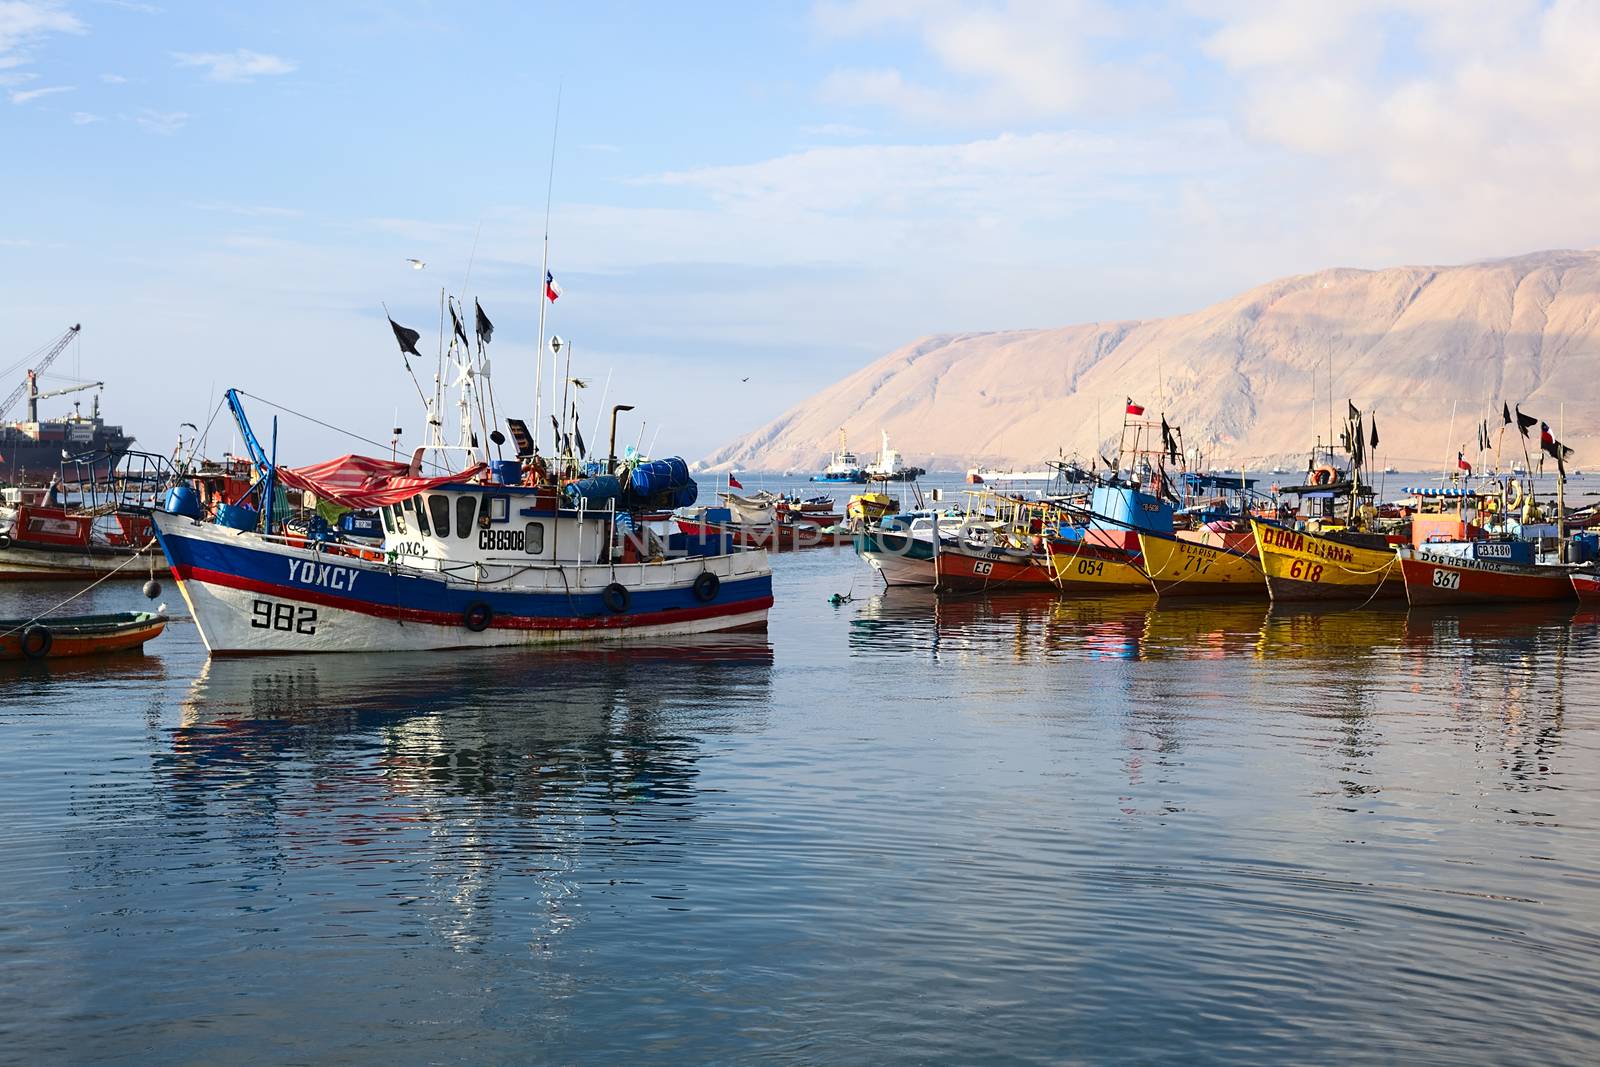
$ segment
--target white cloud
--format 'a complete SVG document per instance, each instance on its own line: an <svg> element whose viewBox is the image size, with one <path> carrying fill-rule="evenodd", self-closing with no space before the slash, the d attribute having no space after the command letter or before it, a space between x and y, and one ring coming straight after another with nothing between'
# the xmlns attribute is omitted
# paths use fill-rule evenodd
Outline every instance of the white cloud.
<svg viewBox="0 0 1600 1067"><path fill-rule="evenodd" d="M0 0L0 68L12 67L28 62L28 48L51 34L62 33L82 34L86 31L85 25L56 0Z"/></svg>
<svg viewBox="0 0 1600 1067"><path fill-rule="evenodd" d="M143 108L133 116L133 121L141 128L149 132L160 135L171 135L182 129L190 117L188 113L179 111L163 112L148 108Z"/></svg>
<svg viewBox="0 0 1600 1067"><path fill-rule="evenodd" d="M1519 206L1520 211L1561 210L1600 182L1600 150L1589 133L1600 125L1600 6L1586 0L1556 0L1552 3L1408 0L1385 4L1357 2L1230 6L1210 15L1217 26L1204 47L1235 79L1247 128L1259 140L1329 160L1383 189L1437 190L1442 196L1482 208ZM1397 49L1418 56L1400 72L1385 68L1384 57Z"/></svg>
<svg viewBox="0 0 1600 1067"><path fill-rule="evenodd" d="M283 75L293 72L298 66L295 62L275 55L260 53L244 49L228 53L172 53L179 67L205 69L207 79L221 82L240 83L252 81L257 77Z"/></svg>
<svg viewBox="0 0 1600 1067"><path fill-rule="evenodd" d="M125 84L128 80L126 77L119 74L111 73L104 73L99 76L101 81L106 84Z"/></svg>
<svg viewBox="0 0 1600 1067"><path fill-rule="evenodd" d="M104 121L103 116L81 111L72 113L70 117L71 122L75 125L87 125L99 122Z"/></svg>
<svg viewBox="0 0 1600 1067"><path fill-rule="evenodd" d="M26 90L13 90L8 93L11 103L20 105L49 95L73 91L75 86L52 86Z"/></svg>
<svg viewBox="0 0 1600 1067"><path fill-rule="evenodd" d="M1138 55L1113 61L1098 56L1096 46L1107 39L1131 40L1133 27L1109 7L1095 0L1007 0L998 6L945 0L850 0L816 5L812 20L827 34L848 37L891 31L912 32L953 84L933 85L909 79L898 67L840 69L829 75L822 85L823 98L838 104L880 106L921 121L969 123L1002 120L1053 118L1089 110L1112 112L1163 94L1164 79L1153 75L1150 61Z"/></svg>

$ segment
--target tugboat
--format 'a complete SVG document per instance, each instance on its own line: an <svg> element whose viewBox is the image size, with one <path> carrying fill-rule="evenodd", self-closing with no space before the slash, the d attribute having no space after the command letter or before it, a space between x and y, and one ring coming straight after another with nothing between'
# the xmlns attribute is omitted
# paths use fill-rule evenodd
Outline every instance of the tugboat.
<svg viewBox="0 0 1600 1067"><path fill-rule="evenodd" d="M855 454L847 449L845 430L841 427L839 437L839 450L830 456L830 461L821 474L812 476L810 481L825 483L863 484L867 481L867 474Z"/></svg>
<svg viewBox="0 0 1600 1067"><path fill-rule="evenodd" d="M619 639L650 639L715 631L764 630L772 598L771 572L764 550L732 550L726 538L659 537L639 529L635 517L670 500L692 500L693 483L682 460L616 464L614 451L593 475L556 480L522 422L508 419L520 458L425 477L424 454L447 446L418 447L407 462L350 455L301 469L277 466L250 427L236 390L226 396L259 477L245 498L218 507L214 521L206 521L192 490L177 487L151 520L200 635L212 654L404 651ZM381 548L372 548L313 518L304 535L288 536L276 517L287 490L297 490L325 508L378 510L384 535ZM562 476L588 473L575 455L557 459Z"/></svg>
<svg viewBox="0 0 1600 1067"><path fill-rule="evenodd" d="M927 472L923 468L904 466L902 453L890 447L887 431L881 431L881 446L878 459L865 468L866 480L871 481L913 481Z"/></svg>

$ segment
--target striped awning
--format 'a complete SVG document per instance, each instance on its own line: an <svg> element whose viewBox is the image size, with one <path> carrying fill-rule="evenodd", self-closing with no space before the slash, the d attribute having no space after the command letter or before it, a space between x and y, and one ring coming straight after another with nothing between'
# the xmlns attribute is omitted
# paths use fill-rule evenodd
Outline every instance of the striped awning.
<svg viewBox="0 0 1600 1067"><path fill-rule="evenodd" d="M1474 497L1487 494L1480 493L1476 490L1459 487L1404 487L1401 492L1407 495L1429 498L1441 498Z"/></svg>
<svg viewBox="0 0 1600 1067"><path fill-rule="evenodd" d="M282 484L314 493L318 498L347 508L364 509L398 503L418 494L445 484L467 482L487 468L481 463L466 471L428 478L410 476L408 463L355 455L347 455L323 463L296 468L278 467L277 476Z"/></svg>

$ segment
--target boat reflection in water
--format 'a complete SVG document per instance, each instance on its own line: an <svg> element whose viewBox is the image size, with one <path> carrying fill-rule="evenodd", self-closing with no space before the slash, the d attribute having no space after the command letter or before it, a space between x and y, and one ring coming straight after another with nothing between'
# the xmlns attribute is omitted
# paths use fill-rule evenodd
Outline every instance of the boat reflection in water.
<svg viewBox="0 0 1600 1067"><path fill-rule="evenodd" d="M1563 606L1491 606L1421 609L1390 603L1360 606L1224 600L1201 602L1158 602L1153 594L1073 599L1043 593L1036 595L942 597L920 588L893 588L870 598L850 623L850 651L863 656L904 657L908 652L942 659L956 656L1023 661L1062 656L1090 659L1203 661L1238 656L1267 660L1348 663L1420 649L1445 651L1469 664L1477 658L1505 664L1507 654L1523 648L1531 653L1553 639L1561 646L1600 641L1600 612Z"/></svg>
<svg viewBox="0 0 1600 1067"><path fill-rule="evenodd" d="M495 899L543 899L544 917L531 934L536 946L580 918L578 873L627 867L629 851L640 845L654 863L677 846L696 814L705 737L763 729L770 700L772 649L762 634L728 634L670 646L594 647L509 655L489 650L450 657L401 653L377 656L209 660L193 683L161 777L175 814L224 818L230 810L250 815L249 867L309 871L327 866L383 869L386 885L412 880L417 904L432 929L458 944L489 940Z"/></svg>

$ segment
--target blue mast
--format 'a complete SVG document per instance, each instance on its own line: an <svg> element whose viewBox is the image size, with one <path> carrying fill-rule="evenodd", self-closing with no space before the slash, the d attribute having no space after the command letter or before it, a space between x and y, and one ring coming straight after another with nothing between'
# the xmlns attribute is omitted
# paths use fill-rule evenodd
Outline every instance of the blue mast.
<svg viewBox="0 0 1600 1067"><path fill-rule="evenodd" d="M253 464L264 473L261 481L256 484L260 492L259 499L263 534L271 533L272 508L276 478L275 456L269 456L254 433L246 416L237 389L229 388L225 394L225 399L240 431L243 442ZM274 453L276 443L274 434Z"/></svg>

